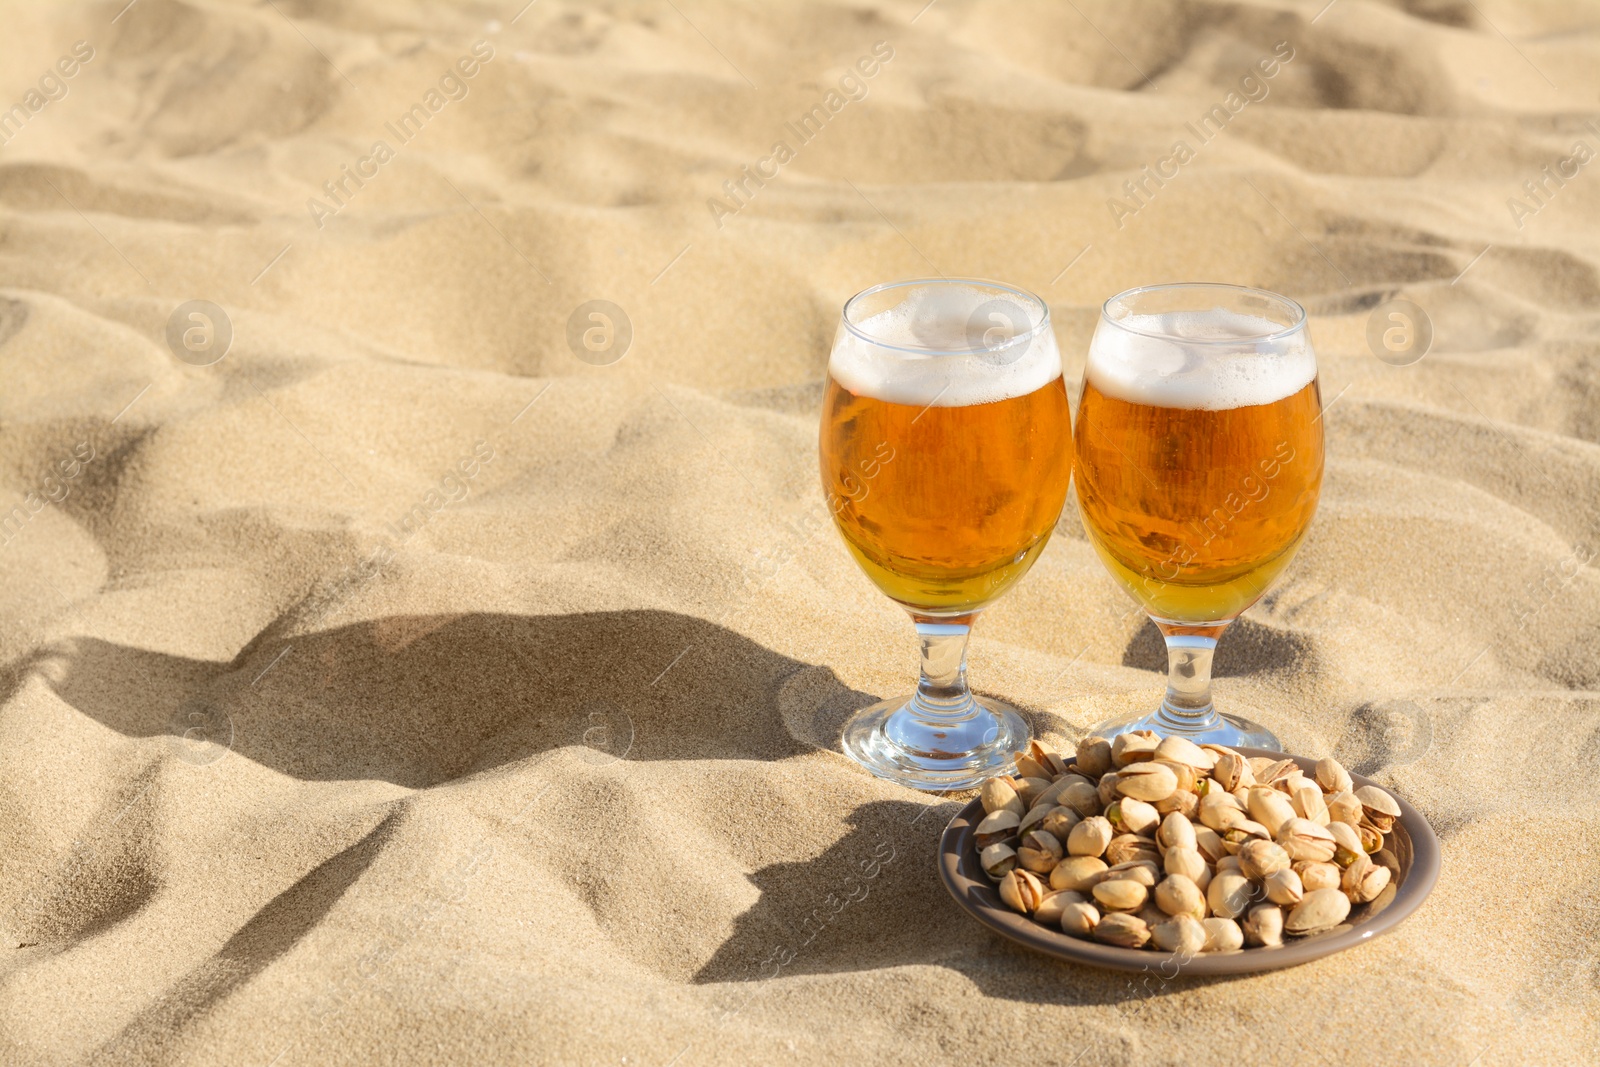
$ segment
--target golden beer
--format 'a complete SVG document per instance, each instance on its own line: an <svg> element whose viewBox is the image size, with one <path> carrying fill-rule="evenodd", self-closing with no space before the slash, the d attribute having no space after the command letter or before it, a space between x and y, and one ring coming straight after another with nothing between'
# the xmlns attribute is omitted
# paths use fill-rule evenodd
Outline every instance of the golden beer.
<svg viewBox="0 0 1600 1067"><path fill-rule="evenodd" d="M1091 542L1112 573L1154 617L1179 622L1209 622L1233 619L1257 600L1287 564L1306 534L1317 505L1324 463L1317 380L1274 402L1218 409L1158 407L1108 395L1086 380L1077 426L1077 489L1081 513Z"/></svg>
<svg viewBox="0 0 1600 1067"><path fill-rule="evenodd" d="M931 615L954 615L976 610L999 596L1026 572L1052 533L1067 494L1072 462L1071 414L1064 381L1059 377L1022 396L961 406L902 404L853 393L829 375L820 438L821 471L829 502L848 548L871 579L889 596L912 610Z"/></svg>

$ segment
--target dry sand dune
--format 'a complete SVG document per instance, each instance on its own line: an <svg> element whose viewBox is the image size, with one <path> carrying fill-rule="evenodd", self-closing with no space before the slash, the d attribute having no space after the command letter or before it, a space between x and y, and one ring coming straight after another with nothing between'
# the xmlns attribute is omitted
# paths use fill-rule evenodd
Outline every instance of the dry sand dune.
<svg viewBox="0 0 1600 1067"><path fill-rule="evenodd" d="M0 592L0 1062L22 1064L1034 1062L1165 1064L1321 1054L1333 1062L1445 1064L1588 1061L1600 1040L1600 799L1600 175L1574 152L1600 153L1600 7L1562 2L1038 2L461 4L111 0L89 4L4 4L0 45ZM835 751L843 716L911 680L907 622L856 570L827 521L814 464L819 383L841 300L875 281L936 274L1003 277L1047 297L1074 380L1101 300L1132 284L1203 278L1268 286L1304 301L1321 358L1329 461L1321 514L1290 574L1222 641L1218 698L1254 712L1300 753L1333 753L1417 802L1445 838L1445 871L1432 900L1391 938L1266 978L1142 984L1029 956L967 922L937 884L931 856L954 803L874 781ZM1056 742L1157 697L1160 642L1102 570L1071 512L1030 577L981 621L971 650L975 684L1019 703ZM1414 366L1381 363L1365 340L1373 309L1399 295L1427 310L1435 343ZM220 362L168 345L173 309L194 299L224 308L232 342ZM592 299L623 308L632 337L596 355L569 343L569 316Z"/></svg>

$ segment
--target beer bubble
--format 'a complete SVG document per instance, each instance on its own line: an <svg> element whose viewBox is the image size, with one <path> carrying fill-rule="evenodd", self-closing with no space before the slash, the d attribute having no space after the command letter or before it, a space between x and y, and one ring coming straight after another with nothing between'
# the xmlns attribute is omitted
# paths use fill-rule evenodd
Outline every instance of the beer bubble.
<svg viewBox="0 0 1600 1067"><path fill-rule="evenodd" d="M178 305L170 315L166 325L165 335L168 348L177 359L194 366L209 366L221 360L229 351L233 334L231 320L223 308L212 302L204 300L191 300Z"/></svg>
<svg viewBox="0 0 1600 1067"><path fill-rule="evenodd" d="M631 345L633 330L629 316L619 305L607 300L595 299L580 304L569 316L566 326L566 337L569 348L578 359L593 366L606 366L616 363L625 356Z"/></svg>
<svg viewBox="0 0 1600 1067"><path fill-rule="evenodd" d="M1398 367L1409 366L1421 360L1430 349L1433 336L1431 320L1425 311L1413 301L1395 297L1375 307L1369 315L1366 330L1367 344L1373 355L1387 364Z"/></svg>
<svg viewBox="0 0 1600 1067"><path fill-rule="evenodd" d="M966 328L967 346L974 350L984 349L990 354L987 363L1003 366L1015 362L1027 351L1033 325L1026 309L1013 300L991 299L979 304L968 317Z"/></svg>

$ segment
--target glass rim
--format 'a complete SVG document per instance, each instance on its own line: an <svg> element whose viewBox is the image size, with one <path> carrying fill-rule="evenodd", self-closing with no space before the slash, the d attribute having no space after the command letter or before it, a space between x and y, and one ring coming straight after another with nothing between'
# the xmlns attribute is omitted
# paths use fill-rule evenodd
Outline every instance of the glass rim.
<svg viewBox="0 0 1600 1067"><path fill-rule="evenodd" d="M851 311L857 302L875 294L898 288L956 286L964 285L995 289L1010 293L1039 311L1039 320L1026 331L1012 336L1003 348L1025 341L1030 342L1051 325L1050 308L1041 296L1019 287L989 279L940 277L936 278L920 278L881 283L860 291L846 301L841 308L841 321L845 329L860 340L877 348L926 356L951 356L990 354L996 349L983 345L964 347L934 347L897 344L874 337L851 320Z"/></svg>
<svg viewBox="0 0 1600 1067"><path fill-rule="evenodd" d="M1280 293L1256 287L1220 282L1175 282L1132 287L1111 297L1104 302L1101 309L1101 322L1135 336L1189 345L1237 347L1279 341L1305 329L1308 322L1308 313L1299 302ZM1137 329L1111 316L1112 305L1136 295L1174 290L1219 290L1239 294L1251 294L1287 307L1295 315L1292 323L1270 332L1225 338L1196 338L1179 336L1166 332Z"/></svg>

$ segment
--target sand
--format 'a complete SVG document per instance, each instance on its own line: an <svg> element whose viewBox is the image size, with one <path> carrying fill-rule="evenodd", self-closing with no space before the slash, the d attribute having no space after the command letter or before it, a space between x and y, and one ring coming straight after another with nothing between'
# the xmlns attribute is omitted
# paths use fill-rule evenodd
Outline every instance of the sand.
<svg viewBox="0 0 1600 1067"><path fill-rule="evenodd" d="M0 1061L11 1064L583 1063L587 1064L1331 1062L1483 1065L1592 1060L1597 1043L1600 714L1600 178L1573 151L1599 152L1596 8L1559 3L1186 3L536 4L109 3L5 6L0 44L0 187L0 664ZM835 751L849 709L908 688L915 663L908 622L856 570L827 520L814 461L820 382L841 301L868 284L936 273L1004 278L1048 299L1074 390L1100 301L1132 284L1201 279L1265 285L1306 303L1320 360L1330 459L1313 535L1279 586L1222 640L1216 693L1308 755L1333 753L1417 803L1444 838L1444 873L1430 901L1390 937L1322 962L1257 978L1141 982L1036 958L969 922L936 881L932 854L958 798L925 797L872 779ZM1093 557L1072 507L1031 575L981 620L970 651L974 685L1023 706L1042 735L1066 746L1104 716L1153 704L1161 687L1159 640ZM1367 346L1372 309L1397 296L1426 309L1435 337L1421 362L1393 367ZM176 308L212 302L209 328Z"/></svg>

